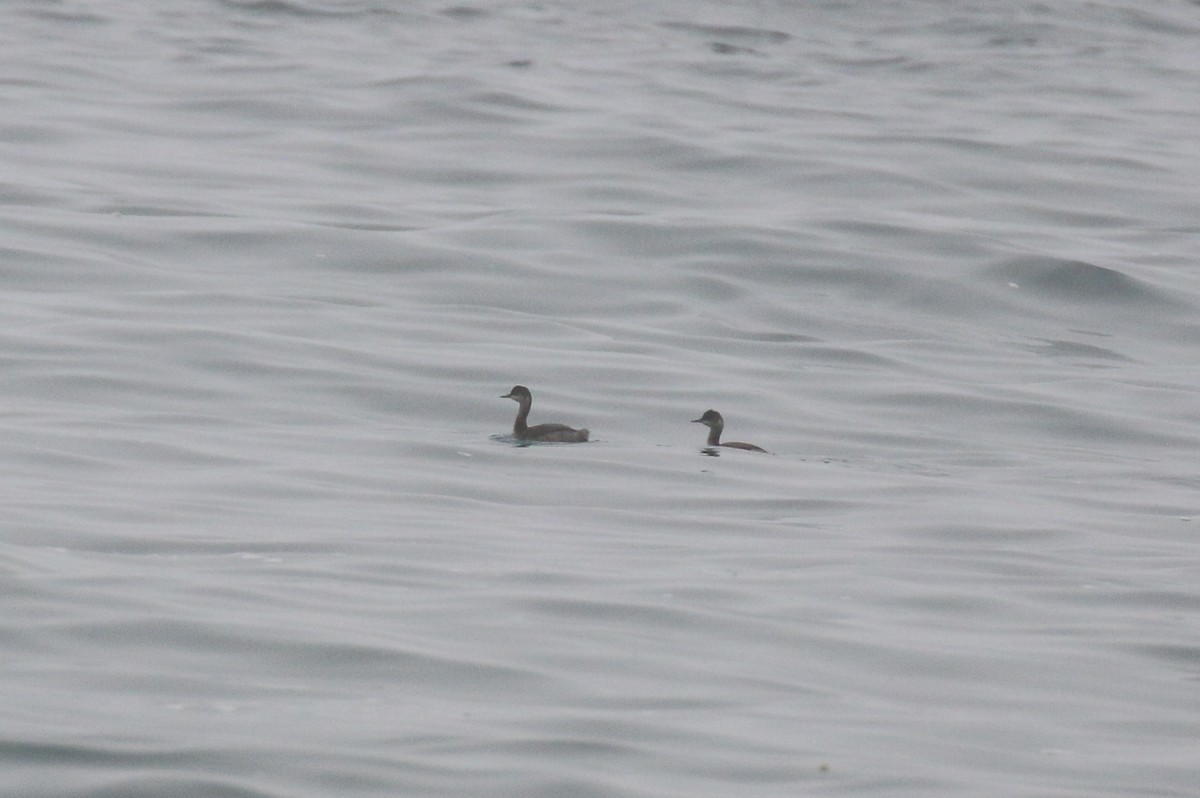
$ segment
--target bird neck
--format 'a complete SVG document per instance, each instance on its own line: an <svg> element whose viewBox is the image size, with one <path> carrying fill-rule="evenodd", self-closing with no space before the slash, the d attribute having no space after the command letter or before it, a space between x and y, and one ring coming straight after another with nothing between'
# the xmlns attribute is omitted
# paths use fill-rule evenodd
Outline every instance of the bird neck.
<svg viewBox="0 0 1200 798"><path fill-rule="evenodd" d="M519 436L528 430L527 419L531 406L531 398L519 399L519 409L514 424L514 434Z"/></svg>

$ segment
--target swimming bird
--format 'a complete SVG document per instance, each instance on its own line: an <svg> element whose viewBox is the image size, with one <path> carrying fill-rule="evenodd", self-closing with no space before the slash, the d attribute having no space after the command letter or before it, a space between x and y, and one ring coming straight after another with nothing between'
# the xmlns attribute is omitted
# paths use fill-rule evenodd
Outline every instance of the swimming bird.
<svg viewBox="0 0 1200 798"><path fill-rule="evenodd" d="M529 427L526 422L532 403L532 394L525 386L515 385L509 393L500 397L512 399L520 404L513 428L513 436L519 440L545 442L588 442L589 433L588 429L575 429L563 424L555 423L545 423Z"/></svg>
<svg viewBox="0 0 1200 798"><path fill-rule="evenodd" d="M720 446L760 452L766 452L766 450L753 444L742 442L733 441L721 443L720 438L724 425L724 420L720 413L711 409L705 412L700 418L692 420L693 423L701 423L709 427L709 432L707 442L707 446Z"/></svg>

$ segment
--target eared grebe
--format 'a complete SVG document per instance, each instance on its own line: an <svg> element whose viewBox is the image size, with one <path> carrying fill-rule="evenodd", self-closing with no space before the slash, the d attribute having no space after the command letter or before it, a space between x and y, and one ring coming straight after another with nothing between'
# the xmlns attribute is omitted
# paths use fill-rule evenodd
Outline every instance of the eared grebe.
<svg viewBox="0 0 1200 798"><path fill-rule="evenodd" d="M517 440L547 442L588 442L589 431L585 429L575 429L563 424L553 423L538 424L530 428L527 424L527 419L532 403L532 397L528 388L517 384L503 398L510 398L519 403L519 408L513 427L513 435Z"/></svg>
<svg viewBox="0 0 1200 798"><path fill-rule="evenodd" d="M732 441L723 443L719 440L723 430L724 422L720 413L711 409L705 412L700 418L692 420L693 423L702 423L710 428L707 441L708 446L720 446L760 452L767 452L760 447L749 443Z"/></svg>

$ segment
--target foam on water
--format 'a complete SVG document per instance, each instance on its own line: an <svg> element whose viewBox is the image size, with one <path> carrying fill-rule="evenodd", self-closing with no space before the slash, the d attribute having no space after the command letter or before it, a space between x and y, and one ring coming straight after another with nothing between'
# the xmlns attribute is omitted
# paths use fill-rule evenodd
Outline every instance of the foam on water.
<svg viewBox="0 0 1200 798"><path fill-rule="evenodd" d="M3 484L0 793L26 796L523 795L1191 795L1200 727L1196 514L1200 284L1195 273L1197 17L1189 4L1022 5L714 3L465 5L175 0L147 9L9 4L0 12L3 326ZM496 397L516 382L537 393L536 417L590 428L589 446L514 445L511 403ZM772 456L733 450L709 458L695 417L711 406Z"/></svg>

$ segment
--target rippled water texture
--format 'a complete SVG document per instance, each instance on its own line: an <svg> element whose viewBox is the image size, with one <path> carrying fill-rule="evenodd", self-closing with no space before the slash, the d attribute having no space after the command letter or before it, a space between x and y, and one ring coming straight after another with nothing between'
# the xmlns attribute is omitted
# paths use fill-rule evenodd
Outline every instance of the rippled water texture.
<svg viewBox="0 0 1200 798"><path fill-rule="evenodd" d="M143 5L15 0L0 7L1 522L0 527L0 795L38 798L357 796L680 796L1194 796L1200 755L1200 613L1197 209L1200 205L1200 6L1193 2L527 2L463 5L352 0L175 0ZM533 389L532 421L590 428L591 443L519 446L511 437L514 383ZM722 412L726 439L756 442L771 454L724 449L705 457L700 413Z"/></svg>

